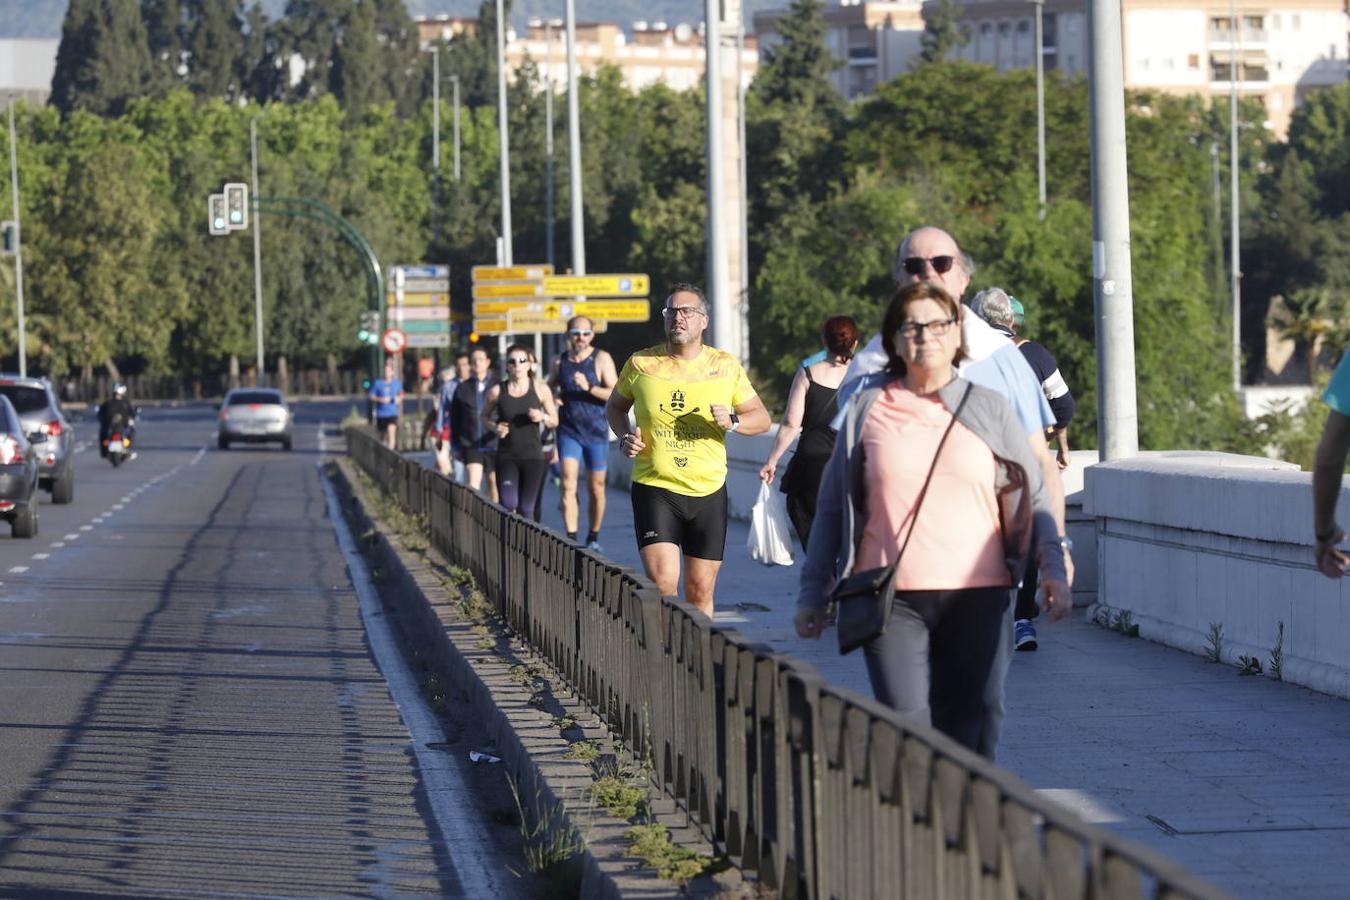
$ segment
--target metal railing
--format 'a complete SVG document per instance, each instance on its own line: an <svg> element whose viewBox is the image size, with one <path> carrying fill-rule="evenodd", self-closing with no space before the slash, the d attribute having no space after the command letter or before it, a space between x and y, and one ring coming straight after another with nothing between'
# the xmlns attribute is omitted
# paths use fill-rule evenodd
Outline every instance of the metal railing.
<svg viewBox="0 0 1350 900"><path fill-rule="evenodd" d="M382 446L366 426L347 430L348 452L362 469L424 523L432 543L448 560L469 570L504 622L554 669L635 756L651 759L655 785L675 799L718 851L784 897L954 898L996 896L1038 898L1216 898L1224 895L1165 858L1093 825L1036 794L1019 779L928 728L917 727L871 699L826 683L813 667L746 640L675 599L662 597L644 577L597 555Z"/></svg>

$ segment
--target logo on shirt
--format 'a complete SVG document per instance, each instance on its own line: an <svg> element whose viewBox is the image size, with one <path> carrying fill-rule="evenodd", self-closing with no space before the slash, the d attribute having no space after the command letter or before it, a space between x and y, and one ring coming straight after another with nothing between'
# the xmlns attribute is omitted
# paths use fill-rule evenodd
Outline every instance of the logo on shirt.
<svg viewBox="0 0 1350 900"><path fill-rule="evenodd" d="M681 390L677 388L672 391L670 399L670 409L672 413L678 414L683 413L686 407L686 394Z"/></svg>
<svg viewBox="0 0 1350 900"><path fill-rule="evenodd" d="M687 465L688 459L687 457L672 457L677 467L683 468Z"/></svg>

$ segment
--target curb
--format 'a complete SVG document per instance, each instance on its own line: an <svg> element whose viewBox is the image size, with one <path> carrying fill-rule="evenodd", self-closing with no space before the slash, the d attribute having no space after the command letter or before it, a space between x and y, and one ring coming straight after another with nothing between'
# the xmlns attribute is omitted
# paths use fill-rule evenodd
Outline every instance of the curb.
<svg viewBox="0 0 1350 900"><path fill-rule="evenodd" d="M663 898L687 896L687 892L625 854L629 845L625 834L633 825L596 807L585 791L594 778L590 762L565 758L571 744L551 722L558 713L574 716L585 740L597 741L604 747L600 756L616 757L604 726L558 681L546 673L552 697L546 710L530 703L532 690L511 676L512 666L539 662L498 625L493 628L496 646L485 650L472 622L460 617L453 599L430 564L405 547L401 538L370 517L367 490L354 476L354 464L347 458L336 458L332 479L342 505L359 535L377 534L375 541L362 537L362 543L385 574L379 591L385 602L397 608L404 637L428 655L432 668L450 684L463 690L493 741L507 773L519 785L520 799L535 822L550 822L558 812L563 820L558 826L579 839L580 896L588 898ZM667 826L675 843L712 853L674 804L648 791L653 821ZM442 564L439 554L428 546L426 556Z"/></svg>

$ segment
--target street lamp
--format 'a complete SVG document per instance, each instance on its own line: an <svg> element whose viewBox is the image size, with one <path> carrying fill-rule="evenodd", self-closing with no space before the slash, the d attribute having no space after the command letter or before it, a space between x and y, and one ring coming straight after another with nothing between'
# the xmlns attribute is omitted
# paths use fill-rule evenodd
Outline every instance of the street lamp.
<svg viewBox="0 0 1350 900"><path fill-rule="evenodd" d="M1240 313L1241 279L1239 233L1239 163L1238 130L1238 57L1240 49L1239 24L1236 11L1236 0L1230 0L1230 221L1230 242L1232 326L1232 382L1235 392L1241 389L1240 359L1241 351L1241 332Z"/></svg>
<svg viewBox="0 0 1350 900"><path fill-rule="evenodd" d="M1045 113L1044 104L1044 45L1043 18L1044 0L1032 0L1035 10L1035 60L1037 124L1038 170L1038 185L1039 219L1044 220L1046 213L1047 196L1046 183Z"/></svg>
<svg viewBox="0 0 1350 900"><path fill-rule="evenodd" d="M553 103L554 97L554 86L552 76L552 37L553 29L564 26L562 19L550 19L543 22L545 49L545 154L546 170L545 193L545 218L546 222L545 243L546 262L552 266L555 262L554 213L555 196Z"/></svg>
<svg viewBox="0 0 1350 900"><path fill-rule="evenodd" d="M503 0L495 0L496 26L498 92L499 159L501 203L501 229L502 253L501 265L509 266L513 265L513 247L510 198L509 151L505 39L506 26Z"/></svg>

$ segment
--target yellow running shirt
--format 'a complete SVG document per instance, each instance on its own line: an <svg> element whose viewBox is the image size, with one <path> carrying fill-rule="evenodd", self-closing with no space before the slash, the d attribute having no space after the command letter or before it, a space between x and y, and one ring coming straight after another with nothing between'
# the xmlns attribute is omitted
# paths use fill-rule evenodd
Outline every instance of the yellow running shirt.
<svg viewBox="0 0 1350 900"><path fill-rule="evenodd" d="M725 433L714 421L710 407L716 404L735 409L757 396L738 360L730 354L706 345L697 359L685 360L671 356L664 343L633 353L620 372L616 388L621 396L634 401L634 410L646 449L634 459L633 481L688 496L707 496L724 485L727 471Z"/></svg>

